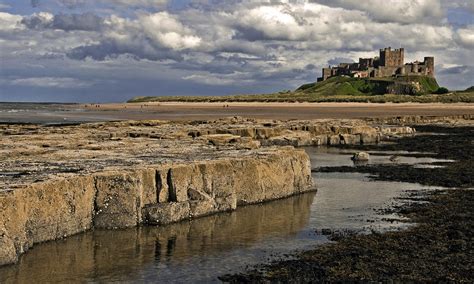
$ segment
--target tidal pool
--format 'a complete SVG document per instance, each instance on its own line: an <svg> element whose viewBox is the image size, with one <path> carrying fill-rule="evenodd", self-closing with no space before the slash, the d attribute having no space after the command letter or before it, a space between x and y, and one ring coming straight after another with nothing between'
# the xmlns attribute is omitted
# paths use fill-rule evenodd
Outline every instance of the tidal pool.
<svg viewBox="0 0 474 284"><path fill-rule="evenodd" d="M241 271L250 266L328 242L328 238L320 233L323 229L338 230L377 230L400 229L407 225L403 222L397 222L398 216L376 214L376 210L401 202L397 198L406 192L430 188L418 184L376 181L371 181L367 175L358 173L335 173L312 173L319 191L258 205L247 206L230 213L224 213L162 227L142 227L124 230L95 230L61 240L35 245L29 252L22 256L18 264L0 268L0 283L16 282L112 282L218 282L217 276ZM311 157L312 167L352 165L350 152L330 148L305 148ZM438 161L424 158L411 158L403 162L415 165ZM372 163L383 163L390 157L373 155Z"/></svg>

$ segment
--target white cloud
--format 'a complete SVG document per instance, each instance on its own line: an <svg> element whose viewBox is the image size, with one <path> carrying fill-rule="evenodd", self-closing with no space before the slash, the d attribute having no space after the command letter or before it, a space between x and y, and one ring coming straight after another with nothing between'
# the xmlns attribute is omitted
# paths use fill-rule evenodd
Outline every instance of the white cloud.
<svg viewBox="0 0 474 284"><path fill-rule="evenodd" d="M176 17L166 12L159 12L159 13L143 15L138 18L138 20L145 35L161 46L173 49L174 50L180 50L190 48L195 48L200 45L201 39L197 36L193 35L193 31L189 28L184 26Z"/></svg>
<svg viewBox="0 0 474 284"><path fill-rule="evenodd" d="M20 22L22 19L22 17L18 15L15 15L3 12L0 12L0 31L7 31L21 28Z"/></svg>
<svg viewBox="0 0 474 284"><path fill-rule="evenodd" d="M437 23L444 15L441 5L440 0L385 0L382 2L379 0L366 0L362 1L358 0L316 0L313 2L317 2L331 6L355 10L365 11L370 17L379 22L417 23Z"/></svg>
<svg viewBox="0 0 474 284"><path fill-rule="evenodd" d="M460 45L461 45L467 48L474 48L474 25L472 25L465 28L458 29L456 33L456 38Z"/></svg>

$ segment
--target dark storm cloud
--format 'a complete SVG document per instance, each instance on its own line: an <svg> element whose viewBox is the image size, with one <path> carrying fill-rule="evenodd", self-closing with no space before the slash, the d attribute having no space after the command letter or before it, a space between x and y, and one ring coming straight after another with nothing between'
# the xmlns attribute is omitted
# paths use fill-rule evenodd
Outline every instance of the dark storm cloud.
<svg viewBox="0 0 474 284"><path fill-rule="evenodd" d="M104 60L117 58L122 55L138 60L145 59L155 61L169 59L182 62L183 58L181 54L172 50L151 48L147 45L129 45L119 44L113 41L105 41L100 44L94 45L80 46L73 49L67 53L67 58L78 60L84 60L88 58L99 61L104 61Z"/></svg>
<svg viewBox="0 0 474 284"><path fill-rule="evenodd" d="M67 31L74 30L95 31L99 30L102 26L104 20L101 18L91 13L86 13L82 14L60 14L55 16L52 24L53 28L61 29Z"/></svg>
<svg viewBox="0 0 474 284"><path fill-rule="evenodd" d="M21 23L31 29L58 29L66 31L80 30L85 31L97 31L101 29L103 24L104 20L98 16L91 13L85 13L83 14L62 14L54 15L52 19L48 18L43 15L39 14L35 14L29 17L26 17L22 19Z"/></svg>
<svg viewBox="0 0 474 284"><path fill-rule="evenodd" d="M279 39L275 37L273 38L272 38L266 35L264 32L253 27L248 27L236 26L237 33L234 38L237 39L252 41L257 41L269 39L274 40Z"/></svg>
<svg viewBox="0 0 474 284"><path fill-rule="evenodd" d="M469 67L464 65L460 66L458 66L446 68L442 68L439 72L438 70L438 74L461 74L466 73L469 69Z"/></svg>
<svg viewBox="0 0 474 284"><path fill-rule="evenodd" d="M237 72L246 72L251 71L250 67L246 60L233 58L232 57L228 58L216 57L210 62L203 64L199 62L194 60L190 60L175 62L169 65L171 67L178 70L199 71L205 70L207 72L213 74L231 74Z"/></svg>

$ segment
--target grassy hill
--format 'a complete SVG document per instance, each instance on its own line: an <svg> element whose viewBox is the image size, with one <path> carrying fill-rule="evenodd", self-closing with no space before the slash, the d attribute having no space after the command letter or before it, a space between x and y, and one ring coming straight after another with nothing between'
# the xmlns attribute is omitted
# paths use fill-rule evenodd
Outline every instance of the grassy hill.
<svg viewBox="0 0 474 284"><path fill-rule="evenodd" d="M149 102L251 102L372 102L376 103L391 102L418 102L422 103L437 102L447 103L458 102L474 102L474 92L468 91L443 94L432 94L438 91L439 85L434 78L423 76L411 76L413 77L387 78L364 78L334 77L322 82L305 84L293 91L285 91L276 93L266 94L222 96L212 96L148 97L136 97L128 101L132 103Z"/></svg>
<svg viewBox="0 0 474 284"><path fill-rule="evenodd" d="M376 95L383 95L392 92L398 94L418 95L434 93L440 87L434 78L422 76L415 76L413 77L391 78L360 78L338 77L334 77L322 82L316 83L306 84L298 88L295 92L303 92L310 95L327 96L353 96ZM402 90L408 86L408 89L413 85L413 90ZM401 88L398 93L396 93L397 88Z"/></svg>

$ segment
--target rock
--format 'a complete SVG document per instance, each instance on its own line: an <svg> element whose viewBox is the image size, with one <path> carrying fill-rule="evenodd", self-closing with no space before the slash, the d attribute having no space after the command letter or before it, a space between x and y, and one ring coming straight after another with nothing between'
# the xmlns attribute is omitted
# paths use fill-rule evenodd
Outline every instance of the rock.
<svg viewBox="0 0 474 284"><path fill-rule="evenodd" d="M189 202L171 202L169 203L163 203L151 205L143 208L143 214L145 218L147 224L164 225L176 222L182 220L189 219L191 211Z"/></svg>
<svg viewBox="0 0 474 284"><path fill-rule="evenodd" d="M380 138L380 134L378 133L369 132L367 133L361 133L360 136L361 144L374 144L379 142Z"/></svg>
<svg viewBox="0 0 474 284"><path fill-rule="evenodd" d="M396 155L393 155L388 159L393 162L398 162L400 159L400 157Z"/></svg>
<svg viewBox="0 0 474 284"><path fill-rule="evenodd" d="M212 134L210 135L206 135L202 136L203 139L207 139L207 141L211 144L215 146L221 146L232 143L236 143L241 140L241 136L234 135L230 134Z"/></svg>
<svg viewBox="0 0 474 284"><path fill-rule="evenodd" d="M351 159L356 162L367 161L369 161L369 154L366 152L359 152L355 153Z"/></svg>
<svg viewBox="0 0 474 284"><path fill-rule="evenodd" d="M136 226L144 222L163 224L225 211L235 210L238 205L256 203L286 197L313 189L309 158L304 150L283 146L332 145L342 144L376 143L384 132L392 135L412 133L413 128L399 127L385 131L360 120L311 120L269 121L236 117L213 121L174 122L158 121L133 121L86 123L80 125L49 127L38 125L12 125L0 124L0 185L0 264L11 263L36 243L57 239L94 228L122 228Z"/></svg>
<svg viewBox="0 0 474 284"><path fill-rule="evenodd" d="M341 139L339 135L330 135L328 138L328 145L339 145L341 141Z"/></svg>
<svg viewBox="0 0 474 284"><path fill-rule="evenodd" d="M341 140L341 144L348 145L355 145L360 144L361 140L360 135L356 134L341 134L340 136Z"/></svg>

